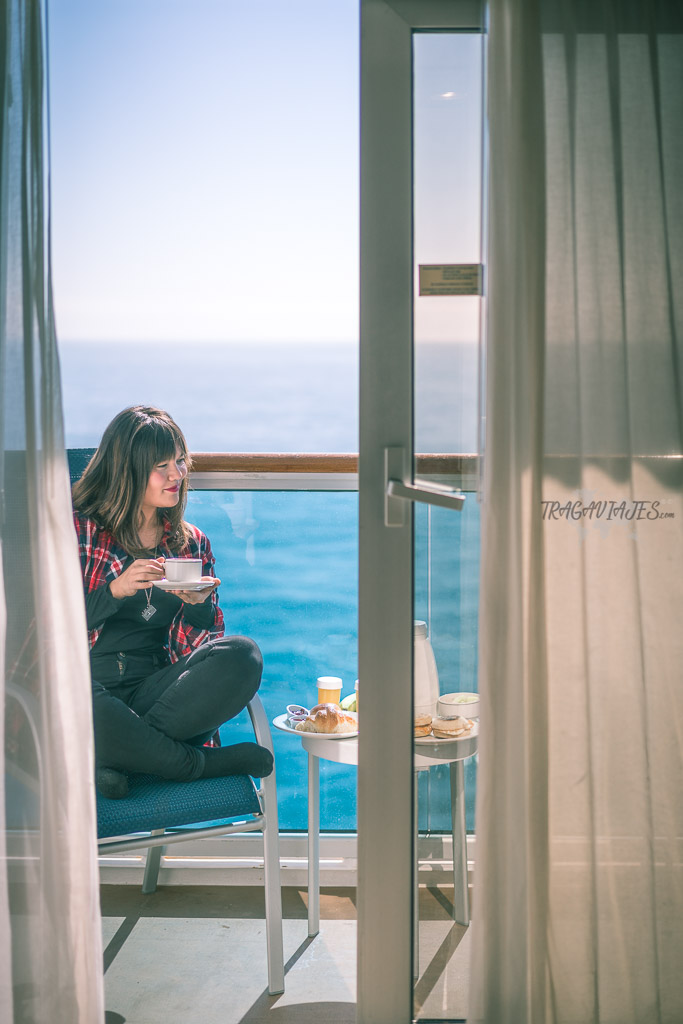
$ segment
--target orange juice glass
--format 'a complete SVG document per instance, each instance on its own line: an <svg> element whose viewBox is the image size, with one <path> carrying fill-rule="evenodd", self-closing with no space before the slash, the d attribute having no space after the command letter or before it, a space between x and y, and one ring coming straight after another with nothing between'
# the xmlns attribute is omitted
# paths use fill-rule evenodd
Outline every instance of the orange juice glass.
<svg viewBox="0 0 683 1024"><path fill-rule="evenodd" d="M318 703L330 703L338 705L341 697L342 681L341 677L326 676L317 678L318 696Z"/></svg>

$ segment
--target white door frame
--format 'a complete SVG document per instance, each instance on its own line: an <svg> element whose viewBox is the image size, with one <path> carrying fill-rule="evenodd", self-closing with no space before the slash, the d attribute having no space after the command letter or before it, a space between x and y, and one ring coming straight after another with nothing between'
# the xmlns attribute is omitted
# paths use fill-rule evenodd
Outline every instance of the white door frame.
<svg viewBox="0 0 683 1024"><path fill-rule="evenodd" d="M362 716L359 743L358 804L358 932L357 1017L359 1024L409 1024L413 1017L412 933L413 929L413 719L412 706L413 576L413 510L407 502L404 526L385 526L385 448L404 448L412 465L413 443L413 305L412 30L482 30L484 0L361 0L361 297L359 527L359 670Z"/></svg>

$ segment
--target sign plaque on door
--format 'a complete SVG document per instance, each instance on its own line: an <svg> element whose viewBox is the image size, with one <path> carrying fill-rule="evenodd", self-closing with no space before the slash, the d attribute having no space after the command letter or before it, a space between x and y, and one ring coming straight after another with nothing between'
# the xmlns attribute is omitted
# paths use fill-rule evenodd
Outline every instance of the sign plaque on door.
<svg viewBox="0 0 683 1024"><path fill-rule="evenodd" d="M419 265L419 296L468 295L482 295L482 268L480 264L441 264L437 265Z"/></svg>

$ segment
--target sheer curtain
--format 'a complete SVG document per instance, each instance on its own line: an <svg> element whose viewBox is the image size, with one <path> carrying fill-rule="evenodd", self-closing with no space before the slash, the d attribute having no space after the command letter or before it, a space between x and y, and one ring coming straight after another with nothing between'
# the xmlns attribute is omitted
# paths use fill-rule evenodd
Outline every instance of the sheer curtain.
<svg viewBox="0 0 683 1024"><path fill-rule="evenodd" d="M504 1024L547 1022L648 1024L683 1020L683 384L683 7L649 0L491 0L489 67L490 149L490 291L480 659L482 701L470 1021Z"/></svg>
<svg viewBox="0 0 683 1024"><path fill-rule="evenodd" d="M81 582L71 512L68 472L63 444L60 387L52 310L49 264L44 61L45 9L38 0L3 0L0 9L0 358L2 461L0 465L2 496L0 583L0 644L4 758L4 784L0 789L2 820L0 890L0 1019L4 1022L94 1024L103 1019L102 964L96 848L89 676Z"/></svg>

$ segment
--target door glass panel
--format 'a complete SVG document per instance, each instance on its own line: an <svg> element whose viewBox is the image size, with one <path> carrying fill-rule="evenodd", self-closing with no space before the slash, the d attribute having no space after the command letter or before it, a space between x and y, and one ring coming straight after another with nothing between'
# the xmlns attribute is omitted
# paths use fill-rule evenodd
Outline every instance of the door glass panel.
<svg viewBox="0 0 683 1024"><path fill-rule="evenodd" d="M414 476L433 483L460 488L467 494L462 512L418 504L415 508L415 618L426 625L415 630L415 715L439 715L438 695L475 693L477 689L477 642L479 550L479 507L476 494L480 339L480 297L482 165L482 35L470 33L414 34L414 249L415 271L414 337ZM416 743L415 771L418 824L418 886L415 896L415 1017L448 1020L467 1017L469 942L466 873L457 853L463 848L463 833L474 829L477 721L464 703L451 705L447 715L463 719L441 727L462 730L457 740L437 739L433 731ZM433 657L437 673L426 683L425 665Z"/></svg>
<svg viewBox="0 0 683 1024"><path fill-rule="evenodd" d="M480 299L476 294L439 294L473 289L474 270L481 258L482 35L469 33L414 34L414 226L415 288L414 323L414 397L415 453L473 453L477 451L477 423Z"/></svg>

